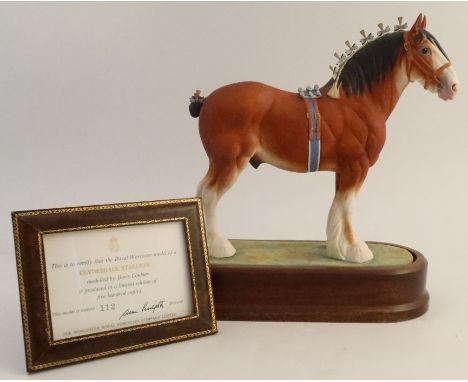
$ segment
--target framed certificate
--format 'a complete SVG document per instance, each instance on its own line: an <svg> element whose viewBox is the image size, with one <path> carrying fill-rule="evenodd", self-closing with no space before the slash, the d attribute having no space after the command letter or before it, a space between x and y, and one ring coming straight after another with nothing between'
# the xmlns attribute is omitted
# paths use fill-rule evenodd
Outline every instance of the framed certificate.
<svg viewBox="0 0 468 382"><path fill-rule="evenodd" d="M12 213L27 365L28 371L35 371L215 333L217 332L201 203L198 198L173 200L16 212Z"/></svg>

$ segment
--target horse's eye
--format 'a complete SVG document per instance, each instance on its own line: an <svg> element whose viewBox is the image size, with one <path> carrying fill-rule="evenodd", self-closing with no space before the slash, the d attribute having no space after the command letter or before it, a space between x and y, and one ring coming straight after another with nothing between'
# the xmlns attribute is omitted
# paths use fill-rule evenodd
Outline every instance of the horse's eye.
<svg viewBox="0 0 468 382"><path fill-rule="evenodd" d="M429 55L431 54L431 50L427 47L424 47L421 49L421 53L424 55Z"/></svg>

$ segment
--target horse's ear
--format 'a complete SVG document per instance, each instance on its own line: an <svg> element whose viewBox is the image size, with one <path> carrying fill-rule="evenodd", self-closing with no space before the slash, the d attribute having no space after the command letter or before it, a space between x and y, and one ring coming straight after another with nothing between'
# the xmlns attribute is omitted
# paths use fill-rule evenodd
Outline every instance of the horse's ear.
<svg viewBox="0 0 468 382"><path fill-rule="evenodd" d="M426 17L424 14L421 24L421 29L426 29L427 20L426 22Z"/></svg>
<svg viewBox="0 0 468 382"><path fill-rule="evenodd" d="M420 30L424 28L423 26L423 22L425 26L425 17L423 18L422 12L417 18L415 22L409 32L410 39L411 38L413 38L419 34Z"/></svg>

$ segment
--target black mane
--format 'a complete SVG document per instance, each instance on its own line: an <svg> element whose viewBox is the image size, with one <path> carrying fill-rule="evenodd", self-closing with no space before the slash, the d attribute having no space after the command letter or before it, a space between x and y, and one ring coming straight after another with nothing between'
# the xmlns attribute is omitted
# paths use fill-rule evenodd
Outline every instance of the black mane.
<svg viewBox="0 0 468 382"><path fill-rule="evenodd" d="M404 31L390 33L370 42L354 54L345 64L337 80L337 85L342 86L348 96L353 95L360 95L366 90L372 91L372 85L383 80L395 64L399 50L403 42L403 37ZM420 33L435 45L445 57L449 60L447 55L437 40L431 33L426 30L421 30ZM334 80L332 78L326 86L331 86Z"/></svg>
<svg viewBox="0 0 468 382"><path fill-rule="evenodd" d="M403 42L403 32L394 32L383 36L369 43L354 54L346 63L342 69L338 79L338 86L342 86L348 96L353 95L361 95L366 89L372 92L372 85L383 80L389 72L394 66L398 55L399 49Z"/></svg>
<svg viewBox="0 0 468 382"><path fill-rule="evenodd" d="M372 84L382 81L395 64L400 46L403 42L403 32L390 33L370 42L365 46L358 50L345 64L341 72L336 80L338 86L342 86L347 96L362 94L366 89L372 91ZM334 81L332 77L326 86L328 87L332 85Z"/></svg>

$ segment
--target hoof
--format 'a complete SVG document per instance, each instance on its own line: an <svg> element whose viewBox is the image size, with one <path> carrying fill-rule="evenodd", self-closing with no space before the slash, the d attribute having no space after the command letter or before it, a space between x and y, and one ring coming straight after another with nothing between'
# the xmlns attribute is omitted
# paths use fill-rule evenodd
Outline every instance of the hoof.
<svg viewBox="0 0 468 382"><path fill-rule="evenodd" d="M361 242L355 244L349 245L347 253L345 257L345 261L356 263L362 263L370 261L373 259L373 255L365 242Z"/></svg>
<svg viewBox="0 0 468 382"><path fill-rule="evenodd" d="M358 263L364 263L373 260L373 255L367 245L363 240L353 244L343 243L327 243L328 256L339 259L347 262Z"/></svg>
<svg viewBox="0 0 468 382"><path fill-rule="evenodd" d="M232 244L228 240L221 237L217 235L216 236L208 236L208 242L209 256L217 258L224 258L233 256L236 252L236 251Z"/></svg>

